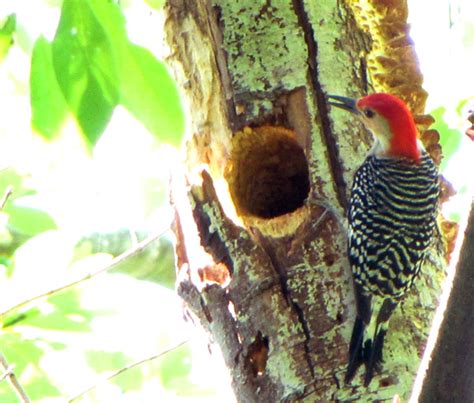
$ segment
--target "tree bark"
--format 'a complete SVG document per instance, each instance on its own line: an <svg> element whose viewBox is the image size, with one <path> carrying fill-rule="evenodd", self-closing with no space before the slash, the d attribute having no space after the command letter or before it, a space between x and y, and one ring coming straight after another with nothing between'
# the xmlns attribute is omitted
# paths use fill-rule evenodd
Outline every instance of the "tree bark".
<svg viewBox="0 0 474 403"><path fill-rule="evenodd" d="M351 276L347 261L344 219L353 174L371 145L371 137L353 117L327 106L325 93L358 97L369 92L384 91L399 95L412 107L421 131L432 121L422 114L426 97L406 23L406 2L402 0L364 2L364 7L358 1L248 0L169 0L166 7L166 32L171 51L170 63L183 92L191 136L186 145L186 165L184 179L175 174L171 199L176 211L175 235L179 294L222 352L238 402L384 400L396 394L408 399L444 274L444 257L434 254L433 263L427 264L416 286L393 317L386 342L384 368L366 389L360 375L348 386L343 383L349 340L355 313ZM433 154L440 153L435 132L428 132L424 141Z"/></svg>
<svg viewBox="0 0 474 403"><path fill-rule="evenodd" d="M474 402L474 284L474 204L471 211L463 242L450 296L435 347L431 355L432 359L425 377L423 388L419 398L419 402Z"/></svg>

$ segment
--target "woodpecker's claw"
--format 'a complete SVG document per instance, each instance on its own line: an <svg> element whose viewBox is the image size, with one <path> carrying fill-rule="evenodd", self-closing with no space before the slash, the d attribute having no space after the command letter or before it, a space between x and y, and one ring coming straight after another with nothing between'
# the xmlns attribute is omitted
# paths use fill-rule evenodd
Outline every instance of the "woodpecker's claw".
<svg viewBox="0 0 474 403"><path fill-rule="evenodd" d="M328 104L351 112L355 114L360 114L360 113L356 106L357 100L354 99L341 96L333 95L327 95L328 100Z"/></svg>

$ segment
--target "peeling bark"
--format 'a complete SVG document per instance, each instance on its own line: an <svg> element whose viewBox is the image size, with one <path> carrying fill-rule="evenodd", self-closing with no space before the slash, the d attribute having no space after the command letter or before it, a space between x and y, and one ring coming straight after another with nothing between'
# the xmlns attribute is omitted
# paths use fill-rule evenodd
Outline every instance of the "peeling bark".
<svg viewBox="0 0 474 403"><path fill-rule="evenodd" d="M343 383L349 340L355 313L351 278L346 255L345 229L342 224L354 171L363 159L371 143L371 137L352 117L329 108L325 100L325 93L354 96L384 89L403 97L421 115L424 103L421 79L410 44L406 42L406 16L397 8L403 1L371 1L378 18L366 19L358 2L285 0L276 1L168 0L166 30L171 50L170 63L182 89L189 117L190 138L186 146L186 179L182 182L175 178L172 199L176 212L178 292L221 350L230 374L238 401L253 402L390 399L396 393L405 399L409 396L443 277L443 257L435 256L435 265L427 265L416 287L394 315L386 342L384 369L366 389L358 376L349 387ZM402 74L403 81L389 81L377 68L374 61ZM385 60L380 45L388 38L392 41ZM425 125L429 119L420 115L418 122ZM409 65L410 71L400 70L399 65Z"/></svg>

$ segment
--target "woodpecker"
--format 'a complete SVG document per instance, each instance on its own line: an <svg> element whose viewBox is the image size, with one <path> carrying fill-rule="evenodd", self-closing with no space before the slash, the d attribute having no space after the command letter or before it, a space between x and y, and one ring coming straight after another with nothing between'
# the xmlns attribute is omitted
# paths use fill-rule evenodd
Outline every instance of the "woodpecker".
<svg viewBox="0 0 474 403"><path fill-rule="evenodd" d="M392 313L414 282L426 258L437 229L437 217L440 188L437 168L417 137L417 130L411 112L403 101L394 95L383 93L375 93L356 100L339 96L328 95L330 105L350 111L359 117L365 126L373 135L375 141L365 160L357 170L354 177L348 211L348 256L353 278L357 312L349 347L349 360L345 380L349 384L358 369L363 363L366 368L364 383L368 387L375 372L381 369L384 339Z"/></svg>

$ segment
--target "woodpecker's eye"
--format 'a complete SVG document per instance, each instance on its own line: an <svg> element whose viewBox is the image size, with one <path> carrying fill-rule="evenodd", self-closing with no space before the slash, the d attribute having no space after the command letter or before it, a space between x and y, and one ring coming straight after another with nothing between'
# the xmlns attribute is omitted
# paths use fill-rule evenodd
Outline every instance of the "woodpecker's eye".
<svg viewBox="0 0 474 403"><path fill-rule="evenodd" d="M365 109L363 112L364 114L367 118L371 118L375 116L375 112L373 110L369 109Z"/></svg>

